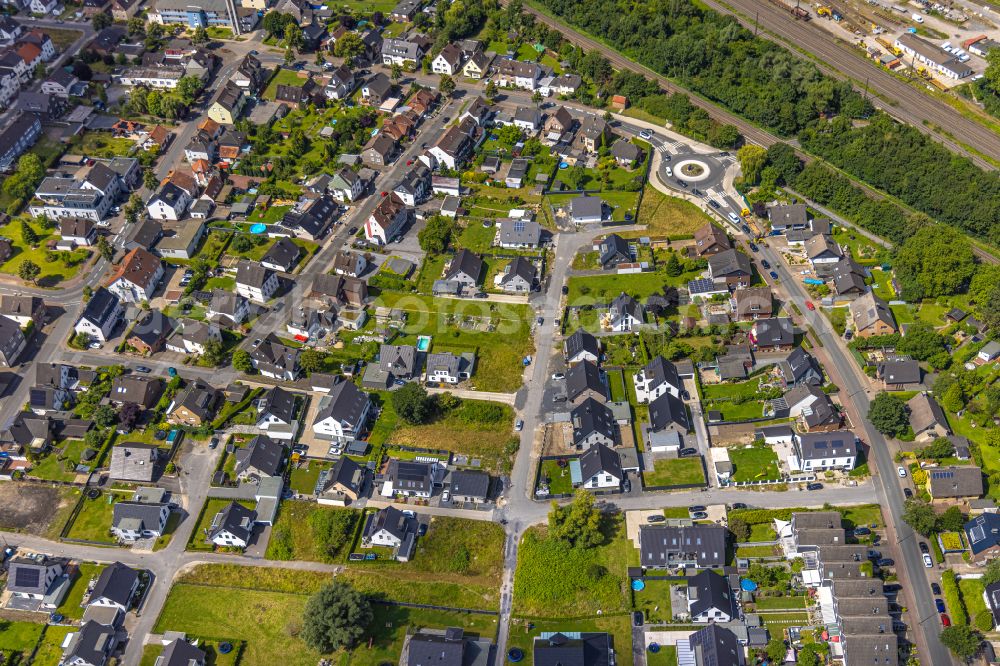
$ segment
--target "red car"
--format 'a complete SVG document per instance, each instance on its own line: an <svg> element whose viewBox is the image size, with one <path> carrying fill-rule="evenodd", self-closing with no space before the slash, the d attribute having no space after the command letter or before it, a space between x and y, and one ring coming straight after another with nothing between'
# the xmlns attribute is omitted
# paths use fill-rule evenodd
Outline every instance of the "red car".
<svg viewBox="0 0 1000 666"><path fill-rule="evenodd" d="M406 165L409 166L413 164L413 160L411 159L406 162Z"/></svg>
<svg viewBox="0 0 1000 666"><path fill-rule="evenodd" d="M951 626L951 621L948 615L944 613L943 612L940 616L941 621L944 627L948 627Z"/></svg>
<svg viewBox="0 0 1000 666"><path fill-rule="evenodd" d="M381 194L382 197L384 197L388 196L388 192L386 191L382 191Z"/></svg>
<svg viewBox="0 0 1000 666"><path fill-rule="evenodd" d="M805 304L808 310L812 311L816 310L814 304L810 301L806 301Z"/></svg>

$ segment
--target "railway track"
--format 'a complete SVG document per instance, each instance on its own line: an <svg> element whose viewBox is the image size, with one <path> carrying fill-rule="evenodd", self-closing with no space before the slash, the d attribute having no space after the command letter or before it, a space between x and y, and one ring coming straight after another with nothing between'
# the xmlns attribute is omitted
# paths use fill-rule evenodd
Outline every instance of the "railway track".
<svg viewBox="0 0 1000 666"><path fill-rule="evenodd" d="M953 135L963 137L963 141L991 159L1000 161L1000 136L988 128L963 116L945 103L916 89L852 53L851 47L838 42L835 37L821 28L802 21L796 21L785 12L773 5L752 0L705 0L705 5L718 12L732 15L749 29L754 29L754 23L784 40L813 54L821 61L817 64L829 74L849 81L860 90L866 80L869 89L884 97L899 102L896 106L879 104L877 99L872 101L880 108L898 120L922 130L954 152L968 157L984 170L995 170L994 165L979 155L970 152L953 140L933 131L932 127L945 128Z"/></svg>

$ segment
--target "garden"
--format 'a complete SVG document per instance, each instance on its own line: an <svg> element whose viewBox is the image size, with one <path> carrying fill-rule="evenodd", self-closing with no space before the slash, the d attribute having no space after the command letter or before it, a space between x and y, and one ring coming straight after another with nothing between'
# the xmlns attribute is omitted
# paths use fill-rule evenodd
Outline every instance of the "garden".
<svg viewBox="0 0 1000 666"><path fill-rule="evenodd" d="M90 248L81 248L71 251L56 251L47 248L47 243L59 239L56 227L44 228L36 221L17 218L0 228L0 237L9 238L13 252L11 256L0 265L0 272L18 276L21 263L29 261L39 268L38 272L32 281L40 286L51 287L76 276L91 255Z"/></svg>
<svg viewBox="0 0 1000 666"><path fill-rule="evenodd" d="M710 410L720 412L724 421L742 421L764 417L764 408L767 400L782 397L783 389L772 380L771 369L767 369L743 382L730 382L702 385L702 408L706 413Z"/></svg>
<svg viewBox="0 0 1000 666"><path fill-rule="evenodd" d="M113 544L117 541L110 531L113 519L113 506L116 502L131 499L132 491L123 491L107 490L98 494L96 498L92 498L88 495L82 501L82 507L67 530L66 537L70 539L76 539L100 543Z"/></svg>
<svg viewBox="0 0 1000 666"><path fill-rule="evenodd" d="M93 463L93 457L88 461L84 461L84 453L89 448L83 440L63 440L52 445L50 452L31 468L30 476L41 479L64 482L71 482L75 480L77 475L75 468L81 464Z"/></svg>
<svg viewBox="0 0 1000 666"><path fill-rule="evenodd" d="M568 458L560 458L553 460L542 460L540 464L539 485L547 485L549 493L549 495L571 495L573 492L573 488Z"/></svg>
<svg viewBox="0 0 1000 666"><path fill-rule="evenodd" d="M644 580L645 586L642 590L632 592L634 609L642 612L646 623L670 623L673 619L671 600L671 587L682 584L678 581L660 580L649 578Z"/></svg>
<svg viewBox="0 0 1000 666"><path fill-rule="evenodd" d="M88 562L81 562L73 576L71 585L63 601L55 611L67 618L78 620L83 617L84 609L81 604L92 580L96 580L106 566Z"/></svg>
<svg viewBox="0 0 1000 666"><path fill-rule="evenodd" d="M695 205L680 198L664 194L652 187L646 187L637 214L637 223L646 226L646 231L632 232L627 235L649 235L655 237L665 237L677 240L691 238L696 230L711 222L712 218Z"/></svg>
<svg viewBox="0 0 1000 666"><path fill-rule="evenodd" d="M353 543L355 533L361 521L361 512L352 509L322 506L310 501L285 500L281 505L269 539L266 555L268 559L291 561L300 560L327 562L344 561Z"/></svg>
<svg viewBox="0 0 1000 666"><path fill-rule="evenodd" d="M734 469L732 476L734 482L776 481L782 479L779 471L777 454L767 445L755 445L747 448L731 448L728 453Z"/></svg>
<svg viewBox="0 0 1000 666"><path fill-rule="evenodd" d="M704 269L704 262L689 259L678 256L679 272L671 276L666 264L653 272L626 274L611 273L591 276L574 276L569 278L568 285L569 291L566 302L572 306L594 303L605 304L621 293L624 292L642 301L654 294L663 294L665 287L678 287L686 285L688 281L697 278Z"/></svg>
<svg viewBox="0 0 1000 666"><path fill-rule="evenodd" d="M660 458L654 460L652 469L647 468L642 471L644 487L667 487L700 484L705 484L704 466L700 455L684 458Z"/></svg>
<svg viewBox="0 0 1000 666"><path fill-rule="evenodd" d="M198 517L197 523L190 536L186 549L190 551L213 551L216 546L207 540L207 535L215 516L231 502L231 500L218 498L207 498ZM248 508L253 508L254 504L250 502L238 502Z"/></svg>

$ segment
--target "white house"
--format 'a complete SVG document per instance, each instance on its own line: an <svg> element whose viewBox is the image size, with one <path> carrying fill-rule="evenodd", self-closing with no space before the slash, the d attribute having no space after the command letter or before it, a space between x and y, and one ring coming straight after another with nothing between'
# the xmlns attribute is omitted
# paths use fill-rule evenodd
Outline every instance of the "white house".
<svg viewBox="0 0 1000 666"><path fill-rule="evenodd" d="M727 579L712 569L705 569L698 574L688 578L688 612L693 623L725 623L731 621L737 614L735 601Z"/></svg>
<svg viewBox="0 0 1000 666"><path fill-rule="evenodd" d="M121 541L130 543L140 539L155 538L162 535L169 517L170 511L169 505L165 503L147 503L128 501L116 502L113 508L113 516L111 528L112 533Z"/></svg>
<svg viewBox="0 0 1000 666"><path fill-rule="evenodd" d="M595 444L586 450L579 459L581 471L582 486L589 489L602 489L619 488L625 477L618 453L613 449L603 444Z"/></svg>
<svg viewBox="0 0 1000 666"><path fill-rule="evenodd" d="M408 536L412 536L416 531L416 519L393 507L389 506L382 509L371 519L363 539L370 545L397 548L403 545Z"/></svg>
<svg viewBox="0 0 1000 666"><path fill-rule="evenodd" d="M295 434L297 421L295 419L295 395L279 387L274 387L258 400L256 405L257 415L256 427L267 434L270 438L278 440L291 440Z"/></svg>
<svg viewBox="0 0 1000 666"><path fill-rule="evenodd" d="M857 439L854 433L848 430L837 431L796 434L795 450L800 469L805 472L816 472L830 470L840 470L849 471L855 468L857 457Z"/></svg>
<svg viewBox="0 0 1000 666"><path fill-rule="evenodd" d="M279 288L279 281L275 272L266 268L259 263L243 259L237 266L236 285L238 295L253 302L264 303L271 299Z"/></svg>
<svg viewBox="0 0 1000 666"><path fill-rule="evenodd" d="M671 393L674 397L679 398L683 387L675 365L661 356L657 356L633 376L637 400L641 403L651 402L666 393Z"/></svg>
<svg viewBox="0 0 1000 666"><path fill-rule="evenodd" d="M318 438L331 441L348 442L359 437L368 419L371 403L368 394L358 388L353 382L341 381L325 396L320 401L319 409L312 425L314 433Z"/></svg>
<svg viewBox="0 0 1000 666"><path fill-rule="evenodd" d="M109 291L123 301L130 303L138 303L151 300L156 289L164 274L164 270L160 259L141 247L137 247L127 254L123 259L107 284Z"/></svg>
<svg viewBox="0 0 1000 666"><path fill-rule="evenodd" d="M434 73L453 76L461 69L462 61L462 53L460 48L454 44L448 43L432 61L431 68Z"/></svg>
<svg viewBox="0 0 1000 666"><path fill-rule="evenodd" d="M252 535L254 526L256 522L256 512L234 501L229 504L214 516L207 539L217 546L224 547L245 548L248 544Z"/></svg>
<svg viewBox="0 0 1000 666"><path fill-rule="evenodd" d="M120 562L115 562L103 569L85 604L88 608L92 606L107 608L115 608L122 612L128 612L138 590L140 581L138 572Z"/></svg>
<svg viewBox="0 0 1000 666"><path fill-rule="evenodd" d="M147 202L147 212L151 218L161 220L181 220L192 200L190 195L183 189L172 183L168 182Z"/></svg>
<svg viewBox="0 0 1000 666"><path fill-rule="evenodd" d="M74 329L76 333L87 334L93 341L106 342L110 337L112 332L122 318L124 311L123 305L119 299L106 289L100 287L94 291Z"/></svg>

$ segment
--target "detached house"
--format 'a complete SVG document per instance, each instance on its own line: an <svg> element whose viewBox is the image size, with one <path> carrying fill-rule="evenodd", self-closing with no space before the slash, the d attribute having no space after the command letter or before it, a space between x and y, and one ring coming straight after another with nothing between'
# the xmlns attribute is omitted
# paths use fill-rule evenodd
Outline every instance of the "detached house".
<svg viewBox="0 0 1000 666"><path fill-rule="evenodd" d="M470 378L475 364L475 355L470 352L457 355L450 352L429 353L426 362L425 375L427 381L455 384Z"/></svg>
<svg viewBox="0 0 1000 666"><path fill-rule="evenodd" d="M199 380L194 380L187 383L177 394L167 409L168 421L175 423L188 425L196 427L211 421L215 414L216 407L221 399L221 394L214 388Z"/></svg>
<svg viewBox="0 0 1000 666"><path fill-rule="evenodd" d="M365 470L352 459L347 456L341 456L329 469L321 471L317 481L316 490L317 503L323 505L346 506L352 502L356 501L362 492L366 476Z"/></svg>
<svg viewBox="0 0 1000 666"><path fill-rule="evenodd" d="M534 264L527 257L519 256L511 260L504 269L504 273L497 275L497 285L508 293L527 293L534 290L538 281L537 270Z"/></svg>
<svg viewBox="0 0 1000 666"><path fill-rule="evenodd" d="M614 446L618 437L617 423L614 415L608 407L592 398L587 398L572 410L570 415L573 432L573 444L578 450L601 444L608 446Z"/></svg>
<svg viewBox="0 0 1000 666"><path fill-rule="evenodd" d="M568 400L572 403L577 404L589 399L595 399L603 403L608 400L609 394L600 370L594 362L584 361L571 366L567 371L565 381Z"/></svg>
<svg viewBox="0 0 1000 666"><path fill-rule="evenodd" d="M390 459L380 492L384 496L390 496L400 495L410 497L430 498L432 494L434 487L442 485L445 472L444 467L438 463L424 462L412 462Z"/></svg>
<svg viewBox="0 0 1000 666"><path fill-rule="evenodd" d="M538 87L543 71L538 64L531 62L526 62L510 59L504 59L497 65L497 84L501 87L519 88L531 91L535 91Z"/></svg>
<svg viewBox="0 0 1000 666"><path fill-rule="evenodd" d="M928 441L951 434L947 419L944 411L933 397L925 391L914 396L906 403L908 408L910 425L917 440Z"/></svg>
<svg viewBox="0 0 1000 666"><path fill-rule="evenodd" d="M106 342L124 314L124 308L118 298L105 288L99 286L91 296L74 328L74 332L88 335L93 341Z"/></svg>
<svg viewBox="0 0 1000 666"><path fill-rule="evenodd" d="M160 258L141 248L136 248L127 254L106 284L108 291L115 296L125 302L132 303L138 303L151 300L156 289L164 274L163 267Z"/></svg>
<svg viewBox="0 0 1000 666"><path fill-rule="evenodd" d="M342 65L330 73L328 82L324 90L325 95L330 99L337 100L347 99L353 91L356 85L356 80L352 71L344 65Z"/></svg>
<svg viewBox="0 0 1000 666"><path fill-rule="evenodd" d="M887 335L896 333L898 329L892 312L887 303L872 292L868 292L853 301L850 306L850 311L856 335L865 338L877 335Z"/></svg>
<svg viewBox="0 0 1000 666"><path fill-rule="evenodd" d="M285 346L273 333L267 335L263 341L251 352L251 359L256 370L266 377L288 381L295 381L300 373L299 359L300 353L298 349Z"/></svg>
<svg viewBox="0 0 1000 666"><path fill-rule="evenodd" d="M382 245L388 244L389 240L396 237L409 220L409 210L396 194L390 193L389 196L383 198L369 216L365 224L365 235L367 240Z"/></svg>
<svg viewBox="0 0 1000 666"><path fill-rule="evenodd" d="M687 591L688 597L688 612L692 622L701 623L725 623L737 617L738 613L735 600L727 578L708 568L689 578Z"/></svg>
<svg viewBox="0 0 1000 666"><path fill-rule="evenodd" d="M456 169L468 159L475 148L485 136L480 126L470 117L463 117L458 124L450 127L428 151L433 158L449 169Z"/></svg>
<svg viewBox="0 0 1000 666"><path fill-rule="evenodd" d="M139 587L139 575L137 571L117 561L103 569L86 602L87 607L95 606L116 608L122 612L127 612L131 606Z"/></svg>
<svg viewBox="0 0 1000 666"><path fill-rule="evenodd" d="M770 318L773 313L772 293L770 287L765 286L740 289L736 290L729 299L735 321L751 321L764 318Z"/></svg>
<svg viewBox="0 0 1000 666"><path fill-rule="evenodd" d="M633 262L633 255L631 247L627 241L616 234L611 234L595 245L599 255L599 261L603 270L609 270L616 269L619 265Z"/></svg>
<svg viewBox="0 0 1000 666"><path fill-rule="evenodd" d="M647 403L655 400L667 392L671 394L678 399L683 389L683 385L675 365L661 356L657 356L632 377L635 388L637 401L641 403Z"/></svg>
<svg viewBox="0 0 1000 666"><path fill-rule="evenodd" d="M622 468L620 457L616 451L601 443L597 443L586 450L580 457L579 461L582 481L581 486L588 489L595 490L618 489L625 479L625 474Z"/></svg>
<svg viewBox="0 0 1000 666"><path fill-rule="evenodd" d="M220 547L245 548L249 544L257 518L255 511L234 501L229 504L213 517L212 523L208 535L208 540L215 545Z"/></svg>
<svg viewBox="0 0 1000 666"><path fill-rule="evenodd" d="M933 500L959 500L980 498L984 493L983 472L978 466L949 466L934 468L928 471L928 477L927 490Z"/></svg>
<svg viewBox="0 0 1000 666"><path fill-rule="evenodd" d="M1000 514L994 513L983 513L969 521L964 526L971 555L971 561L978 566L984 566L990 561L1000 557Z"/></svg>
<svg viewBox="0 0 1000 666"><path fill-rule="evenodd" d="M42 298L34 296L0 295L0 316L13 320L20 327L25 327L32 321L36 327L40 327L46 322L47 309Z"/></svg>
<svg viewBox="0 0 1000 666"><path fill-rule="evenodd" d="M237 326L248 320L250 313L250 301L242 295L220 289L214 289L211 294L211 300L206 315L208 319L229 326Z"/></svg>
<svg viewBox="0 0 1000 666"><path fill-rule="evenodd" d="M858 456L857 439L854 433L848 430L839 430L830 432L795 434L795 452L801 469L806 472L818 472L837 469L847 471L854 469Z"/></svg>
<svg viewBox="0 0 1000 666"><path fill-rule="evenodd" d="M171 182L166 182L157 193L153 195L147 203L147 213L151 218L159 220L180 220L184 215L192 201L191 195L183 189Z"/></svg>
<svg viewBox="0 0 1000 666"><path fill-rule="evenodd" d="M170 506L165 503L152 503L129 501L121 501L114 504L111 531L120 542L131 543L140 539L157 538L163 534L170 514Z"/></svg>
<svg viewBox="0 0 1000 666"><path fill-rule="evenodd" d="M275 272L266 268L262 264L248 260L241 260L237 266L236 284L237 294L247 300L259 303L265 303L273 297L279 288L279 281Z"/></svg>
<svg viewBox="0 0 1000 666"><path fill-rule="evenodd" d="M237 449L235 453L236 462L234 470L238 480L257 483L264 478L278 476L281 470L284 457L284 446L265 435L256 435L248 445Z"/></svg>
<svg viewBox="0 0 1000 666"><path fill-rule="evenodd" d="M794 344L794 329L791 318L762 318L755 321L749 336L750 343L757 349L769 349L773 350L790 349Z"/></svg>
<svg viewBox="0 0 1000 666"><path fill-rule="evenodd" d="M623 292L613 300L609 309L602 322L604 327L616 332L628 332L638 328L644 323L644 309L642 305L629 295Z"/></svg>
<svg viewBox="0 0 1000 666"><path fill-rule="evenodd" d="M709 256L709 275L717 283L725 283L730 289L748 287L752 278L752 269L749 257L735 249L729 249Z"/></svg>
<svg viewBox="0 0 1000 666"><path fill-rule="evenodd" d="M450 43L445 46L431 62L431 71L437 74L453 76L460 70L462 62L462 53L460 48L454 44Z"/></svg>
<svg viewBox="0 0 1000 666"><path fill-rule="evenodd" d="M313 433L321 439L346 443L358 439L361 435L368 420L371 404L369 395L349 381L341 381L335 385L328 395L321 397L319 408L312 425Z"/></svg>
<svg viewBox="0 0 1000 666"><path fill-rule="evenodd" d="M459 283L465 287L474 288L478 285L483 268L482 258L466 249L461 249L454 257L445 273L445 280L451 282L455 282Z"/></svg>
<svg viewBox="0 0 1000 666"><path fill-rule="evenodd" d="M349 169L343 168L331 177L327 189L335 200L342 203L355 201L361 197L365 190L365 181L355 172Z"/></svg>
<svg viewBox="0 0 1000 666"><path fill-rule="evenodd" d="M572 364L587 361L597 363L600 359L600 345L597 338L581 328L577 330L566 339L563 346L564 356L568 364Z"/></svg>
<svg viewBox="0 0 1000 666"><path fill-rule="evenodd" d="M369 517L364 533L364 542L370 546L381 546L396 549L396 559L407 562L413 551L417 534L417 520L413 517L404 513L394 507L390 506L382 509L377 513Z"/></svg>

